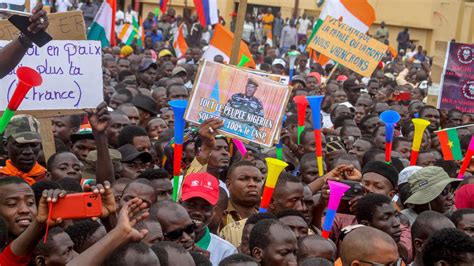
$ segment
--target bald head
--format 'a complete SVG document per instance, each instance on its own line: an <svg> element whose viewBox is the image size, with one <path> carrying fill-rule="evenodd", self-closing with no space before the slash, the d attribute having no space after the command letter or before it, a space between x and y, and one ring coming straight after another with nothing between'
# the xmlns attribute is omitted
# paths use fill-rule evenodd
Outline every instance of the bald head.
<svg viewBox="0 0 474 266"><path fill-rule="evenodd" d="M324 258L332 262L334 262L336 258L336 245L330 240L324 238L319 235L309 235L304 237L303 237L298 240L298 249L297 258L299 263L308 258L316 257L319 258Z"/></svg>
<svg viewBox="0 0 474 266"><path fill-rule="evenodd" d="M341 249L340 254L342 262L344 266L349 265L356 261L368 261L383 264L387 264L395 262L399 257L396 243L391 236L377 229L370 227L361 227L353 230L345 237L341 245Z"/></svg>

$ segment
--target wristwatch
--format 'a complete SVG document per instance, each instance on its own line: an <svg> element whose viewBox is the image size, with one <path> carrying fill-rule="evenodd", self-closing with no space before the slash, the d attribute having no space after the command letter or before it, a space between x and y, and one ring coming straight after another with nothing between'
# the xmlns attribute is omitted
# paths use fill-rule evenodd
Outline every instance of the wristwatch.
<svg viewBox="0 0 474 266"><path fill-rule="evenodd" d="M22 33L20 33L18 37L19 42L26 48L31 48L33 47L33 43L32 42L27 36Z"/></svg>

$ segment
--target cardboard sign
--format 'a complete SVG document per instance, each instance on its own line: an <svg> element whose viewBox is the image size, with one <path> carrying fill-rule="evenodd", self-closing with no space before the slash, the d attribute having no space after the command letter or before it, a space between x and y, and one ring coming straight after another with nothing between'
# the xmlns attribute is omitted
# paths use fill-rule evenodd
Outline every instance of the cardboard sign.
<svg viewBox="0 0 474 266"><path fill-rule="evenodd" d="M87 40L86 36L85 25L82 13L82 11L76 10L77 11L72 11L57 13L48 14L49 25L46 31L52 36L54 40ZM0 40L11 40L16 39L19 33L18 29L5 19L6 20L0 20Z"/></svg>
<svg viewBox="0 0 474 266"><path fill-rule="evenodd" d="M47 110L70 109L95 108L99 103L103 101L103 88L101 46L100 41L52 41L41 48L35 46L29 49L20 63L17 67L26 66L36 69L43 78L43 82L41 86L32 88L20 106L19 110ZM0 80L0 110L5 110L7 104L15 89L18 82L15 70ZM0 48L8 44L8 41L0 41Z"/></svg>
<svg viewBox="0 0 474 266"><path fill-rule="evenodd" d="M449 43L444 68L443 75L441 81L441 87L440 96L438 100L438 108L457 109L466 113L474 113L474 44L453 43Z"/></svg>
<svg viewBox="0 0 474 266"><path fill-rule="evenodd" d="M381 59L385 56L388 46L376 40L340 21L332 17L328 16L311 41L309 47L323 54L331 59L363 76L367 77L371 76Z"/></svg>
<svg viewBox="0 0 474 266"><path fill-rule="evenodd" d="M185 115L185 120L199 124L210 118L219 118L224 121L224 125L220 131L223 134L269 147L272 146L278 132L291 92L288 86L280 84L270 79L264 78L233 67L208 61L204 61L201 66L197 81L194 86Z"/></svg>

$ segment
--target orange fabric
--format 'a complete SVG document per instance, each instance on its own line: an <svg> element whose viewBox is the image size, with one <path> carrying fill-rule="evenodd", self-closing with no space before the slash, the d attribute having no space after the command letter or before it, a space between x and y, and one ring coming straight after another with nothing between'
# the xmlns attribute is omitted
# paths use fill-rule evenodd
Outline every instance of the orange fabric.
<svg viewBox="0 0 474 266"><path fill-rule="evenodd" d="M38 181L39 181L45 178L46 174L46 169L39 164L37 162L28 173L25 173L16 168L11 162L11 160L7 160L6 162L6 166L5 167L0 169L0 176L15 176L20 177L26 181L29 185L32 185Z"/></svg>
<svg viewBox="0 0 474 266"><path fill-rule="evenodd" d="M356 1L352 0L340 0L340 1L349 12L366 25L369 26L374 22L376 18L374 9L367 0L360 0Z"/></svg>

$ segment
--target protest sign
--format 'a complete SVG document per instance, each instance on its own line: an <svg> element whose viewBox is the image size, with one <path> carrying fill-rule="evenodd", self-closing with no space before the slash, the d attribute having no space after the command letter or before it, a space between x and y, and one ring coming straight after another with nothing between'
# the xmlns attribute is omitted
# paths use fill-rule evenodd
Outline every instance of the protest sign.
<svg viewBox="0 0 474 266"><path fill-rule="evenodd" d="M52 41L41 48L35 46L29 49L17 68L21 66L27 66L35 69L39 72L43 79L42 85L32 88L27 95L20 107L19 110L47 110L70 109L95 108L99 103L103 101L103 87L101 55L101 43L97 41ZM0 110L5 110L6 106L16 87L18 81L16 75L16 69L0 80ZM0 48L8 44L8 41L0 41Z"/></svg>
<svg viewBox="0 0 474 266"><path fill-rule="evenodd" d="M456 43L450 42L447 49L447 53L444 68L443 75L441 79L441 87L440 96L438 99L438 108L457 109L466 113L474 113L474 45L470 44Z"/></svg>
<svg viewBox="0 0 474 266"><path fill-rule="evenodd" d="M323 23L310 43L309 47L321 53L340 64L347 67L361 75L367 77L371 76L381 59L385 56L388 46L378 41L334 18L328 16Z"/></svg>
<svg viewBox="0 0 474 266"><path fill-rule="evenodd" d="M20 5L25 5L25 0L0 0L0 4L6 4L17 5L22 6Z"/></svg>
<svg viewBox="0 0 474 266"><path fill-rule="evenodd" d="M220 131L224 134L247 141L251 141L271 148L278 133L286 106L291 92L288 86L280 84L272 80L252 74L234 67L207 61L203 61L185 114L185 120L199 124L210 118L219 118L224 121L224 125Z"/></svg>
<svg viewBox="0 0 474 266"><path fill-rule="evenodd" d="M48 14L48 18L49 24L47 31L53 38L55 40L86 40L86 36L85 25L82 13L82 11L77 10L75 11L64 12L58 13ZM19 31L16 27L12 25L9 21L5 19L6 20L0 20L0 40L12 40L17 38Z"/></svg>

